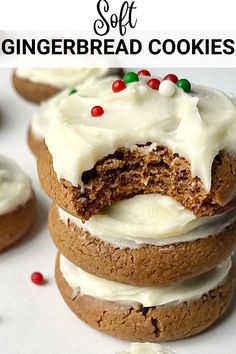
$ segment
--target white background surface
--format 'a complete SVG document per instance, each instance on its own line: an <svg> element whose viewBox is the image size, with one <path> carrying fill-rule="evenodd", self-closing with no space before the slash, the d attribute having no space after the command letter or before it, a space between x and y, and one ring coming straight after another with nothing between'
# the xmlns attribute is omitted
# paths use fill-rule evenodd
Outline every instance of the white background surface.
<svg viewBox="0 0 236 354"><path fill-rule="evenodd" d="M40 188L37 177L35 159L27 147L26 140L26 133L32 114L38 107L25 101L15 94L10 84L10 70L0 69L0 153L7 155L15 159L32 178L38 201L38 213L37 220L33 229L28 236L11 249L0 255L0 354L113 354L127 346L126 342L117 340L95 331L84 324L69 310L63 301L56 287L54 280L54 263L56 250L50 239L47 229L47 209L49 201ZM236 338L235 334L236 320L236 300L228 312L215 326L204 333L189 339L168 343L167 347L179 354L232 354L236 352ZM195 82L214 86L227 91L236 92L236 69L221 69L189 70L175 69L174 72ZM30 280L30 276L33 271L41 271L47 279L47 284L41 287L34 285ZM155 73L166 74L174 70L160 70Z"/></svg>
<svg viewBox="0 0 236 354"><path fill-rule="evenodd" d="M202 68L209 67L216 68L220 67L235 68L236 41L236 31L222 31L218 30L212 31L194 30L196 31L162 30L162 31L142 29L138 27L127 32L123 40L127 49L127 54L121 50L114 54L119 46L119 42L121 38L120 34L117 28L110 30L108 35L104 37L98 37L101 42L101 55L96 55L97 51L92 52L92 46L89 41L95 38L94 32L91 25L87 31L30 31L0 31L0 42L6 43L2 50L0 45L0 64L2 68L17 67L68 67L72 68L76 66L79 61L81 67L85 66L90 67L99 66L108 67L115 67L120 66L124 68L134 67L139 63L145 63L145 65L153 68L157 68L157 62L159 68L164 68L169 66L191 68ZM88 53L83 55L83 46L75 45L75 53L78 47L78 55L71 55L68 53L55 55L55 54L42 55L36 50L34 54L30 54L27 50L26 54L22 54L22 40L26 40L29 44L33 38L38 43L42 38L51 39L80 39L88 41ZM203 55L194 49L193 41L197 43L203 41L200 46L201 50L205 53L205 48L208 42L209 48L213 47L212 40L219 39L217 52L222 54L211 54L211 49L208 54ZM142 48L139 53L132 55L130 41L134 39L138 40ZM230 55L223 52L226 47L223 42L230 39L234 41L234 51ZM111 48L108 48L109 55L104 54L106 51L104 41L112 39ZM178 53L178 43L183 39L189 43L189 49L186 50L187 45L184 43L180 44L180 53L182 49L184 54ZM63 44L59 44L58 53L63 53ZM152 50L148 48L153 39L155 44L151 45ZM169 39L175 42L174 47L170 44ZM137 44L134 44L134 50L137 50ZM44 50L44 44L41 45L41 50ZM160 41L160 45L156 43L156 39ZM166 40L168 44L163 46ZM170 49L174 51L170 55ZM160 53L156 54L158 48ZM3 53L7 51L8 55ZM192 54L192 49L195 54Z"/></svg>

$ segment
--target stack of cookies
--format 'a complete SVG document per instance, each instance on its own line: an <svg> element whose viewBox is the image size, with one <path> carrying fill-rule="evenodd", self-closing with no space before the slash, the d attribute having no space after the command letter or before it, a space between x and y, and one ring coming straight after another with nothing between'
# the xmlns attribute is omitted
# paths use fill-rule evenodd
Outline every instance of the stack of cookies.
<svg viewBox="0 0 236 354"><path fill-rule="evenodd" d="M49 230L59 251L56 263L56 280L60 291L68 306L84 321L93 327L108 334L133 341L165 341L190 336L204 330L220 317L227 310L233 295L234 283L231 259L236 239L236 141L236 97L209 88L193 85L186 79L179 79L174 75L168 75L161 80L143 69L137 74L133 72L126 73L123 80L101 81L67 97L60 103L60 119L53 122L46 133L45 141L38 155L38 171L42 186L53 201L49 215Z"/></svg>

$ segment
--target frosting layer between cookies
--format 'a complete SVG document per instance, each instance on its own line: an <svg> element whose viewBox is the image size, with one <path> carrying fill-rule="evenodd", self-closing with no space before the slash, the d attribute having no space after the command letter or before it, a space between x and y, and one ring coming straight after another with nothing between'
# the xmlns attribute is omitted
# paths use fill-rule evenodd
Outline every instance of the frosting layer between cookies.
<svg viewBox="0 0 236 354"><path fill-rule="evenodd" d="M111 69L103 67L95 68L61 68L57 69L53 68L20 68L16 69L16 75L21 78L31 80L29 81L37 83L46 84L61 89L72 86L82 84L86 81L94 82L94 79L107 75L110 71L112 74L113 70L116 73L119 69Z"/></svg>
<svg viewBox="0 0 236 354"><path fill-rule="evenodd" d="M130 346L123 351L116 353L119 354L175 354L166 348L159 344L149 343L131 343Z"/></svg>
<svg viewBox="0 0 236 354"><path fill-rule="evenodd" d="M120 248L129 247L131 248L140 245L145 244L164 245L182 242L189 242L197 239L219 234L236 219L235 210L219 215L208 217L197 217L190 211L186 209L179 203L170 197L157 194L150 194L148 195L138 195L129 199L119 201L105 209L84 223L79 219L58 208L58 213L61 220L65 223L69 221L73 223L77 226L87 231L93 236L110 243Z"/></svg>
<svg viewBox="0 0 236 354"><path fill-rule="evenodd" d="M204 274L188 280L168 286L156 287L141 287L133 286L112 281L97 277L88 273L77 267L62 255L60 255L60 270L62 273L65 280L74 291L74 296L79 293L82 295L88 295L102 300L113 301L121 303L139 303L146 307L158 306L173 303L181 303L185 301L193 301L212 290L222 283L227 276L231 267L231 260L230 258L214 269Z"/></svg>
<svg viewBox="0 0 236 354"><path fill-rule="evenodd" d="M32 188L30 179L28 177L16 163L12 160L1 155L0 156L0 216L11 212L15 210L18 206L23 205L29 200L32 194Z"/></svg>
<svg viewBox="0 0 236 354"><path fill-rule="evenodd" d="M95 84L83 89L79 93L66 98L60 105L61 115L61 120L53 125L46 136L46 143L53 158L53 166L58 178L63 178L76 186L83 185L82 180L83 172L92 168L99 159L115 152L118 148L123 146L135 148L136 144L145 144L150 141L153 145L148 149L155 148L155 144L165 145L188 160L191 165L191 170L193 177L197 176L201 179L206 190L209 191L211 186L211 169L213 160L219 151L223 150L230 153L236 154L236 142L235 138L236 126L236 102L235 97L217 90L201 86L193 85L191 93L186 93L175 85L172 97L164 97L158 90L154 90L147 85L147 81L151 77L140 77L140 81L127 84L127 88L117 94L113 92L110 84L102 82ZM104 111L103 115L94 119L91 115L91 107L101 105Z"/></svg>

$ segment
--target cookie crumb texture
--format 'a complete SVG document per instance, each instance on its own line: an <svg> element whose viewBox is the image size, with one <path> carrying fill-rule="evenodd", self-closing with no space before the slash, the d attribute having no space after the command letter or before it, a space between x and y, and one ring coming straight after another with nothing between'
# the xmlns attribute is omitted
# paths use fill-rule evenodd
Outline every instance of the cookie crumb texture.
<svg viewBox="0 0 236 354"><path fill-rule="evenodd" d="M145 308L140 306L130 307L117 303L100 300L87 296L78 295L72 299L72 290L64 279L59 269L59 258L58 256L56 267L56 279L58 287L66 303L76 315L89 325L96 329L112 336L131 341L144 341L157 342L173 340L191 336L204 330L214 323L227 309L233 296L234 284L232 275L229 275L223 284L197 300L190 303L185 302L179 305Z"/></svg>
<svg viewBox="0 0 236 354"><path fill-rule="evenodd" d="M212 169L212 186L211 191L207 193L198 177L192 178L189 163L183 158L162 146L157 146L154 151L145 152L143 147L133 149L123 148L118 149L114 154L106 157L97 162L93 169L83 173L84 192L80 187L75 187L69 182L62 179L59 182L53 168L52 157L45 144L41 147L38 157L38 172L41 183L46 192L61 208L85 221L105 207L119 200L129 198L139 194L158 193L172 197L198 216L208 216L221 213L235 205L236 189L236 157L221 153L215 158Z"/></svg>
<svg viewBox="0 0 236 354"><path fill-rule="evenodd" d="M128 248L122 249L117 248L108 243L91 236L88 232L79 228L74 224L70 222L66 224L59 218L56 205L52 205L49 214L49 229L53 240L56 246L63 255L73 263L87 272L106 279L128 284L140 286L145 286L166 285L170 284L199 275L215 267L232 254L235 247L236 239L236 222L218 235L194 241L164 246L159 246L147 245L140 248L132 249Z"/></svg>
<svg viewBox="0 0 236 354"><path fill-rule="evenodd" d="M54 95L60 92L60 89L51 86L46 84L36 83L29 80L18 77L14 70L12 77L12 79L13 85L18 94L20 95L27 100L35 103L39 103L48 99Z"/></svg>
<svg viewBox="0 0 236 354"><path fill-rule="evenodd" d="M6 249L12 245L16 242L28 232L33 223L35 219L36 207L36 201L34 195L30 200L26 202L26 204L17 208L17 209L10 213L0 216L0 226L1 224L0 233L0 252Z"/></svg>

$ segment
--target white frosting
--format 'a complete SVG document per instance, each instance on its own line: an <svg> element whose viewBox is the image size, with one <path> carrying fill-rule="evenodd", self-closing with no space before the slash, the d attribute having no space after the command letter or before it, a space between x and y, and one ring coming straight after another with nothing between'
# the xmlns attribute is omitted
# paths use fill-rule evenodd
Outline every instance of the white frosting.
<svg viewBox="0 0 236 354"><path fill-rule="evenodd" d="M57 121L61 119L61 112L59 109L59 105L64 98L68 97L69 90L67 89L55 95L49 99L41 103L39 108L37 112L33 116L31 124L31 131L35 138L39 140L43 140L50 125ZM109 76L105 78L97 79L96 82L103 82L107 85L112 85L112 82L118 78L117 76ZM91 80L82 83L73 87L79 91L86 87L86 86L91 85Z"/></svg>
<svg viewBox="0 0 236 354"><path fill-rule="evenodd" d="M118 354L175 354L166 348L159 344L149 343L131 343L129 347L122 351L117 353Z"/></svg>
<svg viewBox="0 0 236 354"><path fill-rule="evenodd" d="M76 85L82 84L86 81L88 82L92 82L96 79L104 76L110 73L116 73L119 69L111 69L102 67L96 68L90 67L92 68L60 68L56 69L52 68L20 68L16 69L16 75L21 78L30 80L32 82L51 85L52 86L61 89L70 87Z"/></svg>
<svg viewBox="0 0 236 354"><path fill-rule="evenodd" d="M46 143L53 158L53 166L58 178L63 178L69 181L75 186L82 185L82 173L92 168L98 160L116 151L119 147L150 142L165 145L186 158L190 162L192 175L200 177L206 190L209 191L211 186L211 169L214 158L221 149L236 154L236 104L235 97L214 89L192 85L192 93L186 93L181 89L177 87L172 97L164 97L156 90L151 89L146 83L149 77L141 77L140 81L128 84L125 90L114 94L110 86L103 82L89 86L78 94L73 95L63 100L60 106L62 117L61 121L54 124L50 128L46 137ZM104 113L101 117L94 119L91 115L91 108L97 104L103 107Z"/></svg>
<svg viewBox="0 0 236 354"><path fill-rule="evenodd" d="M62 99L66 97L68 94L68 89L62 91L58 94L53 96L49 99L45 101L41 102L40 106L37 112L34 113L32 118L31 125L31 131L34 137L39 140L43 140L46 132L53 121L57 121L60 117L60 112L58 108L59 105Z"/></svg>
<svg viewBox="0 0 236 354"><path fill-rule="evenodd" d="M61 220L65 223L69 221L88 232L95 237L108 242L119 248L129 247L132 248L145 244L164 245L195 240L200 238L204 238L210 235L216 235L222 231L236 219L236 215L235 210L220 215L208 217L196 217L193 213L186 209L179 203L170 197L157 194L150 194L148 195L138 195L132 198L120 201L103 210L98 214L92 217L84 223L79 219L58 208L58 213Z"/></svg>
<svg viewBox="0 0 236 354"><path fill-rule="evenodd" d="M0 216L11 212L15 210L18 206L23 205L29 200L32 194L32 189L30 180L17 164L12 160L1 155L0 156Z"/></svg>
<svg viewBox="0 0 236 354"><path fill-rule="evenodd" d="M74 296L80 292L81 295L88 295L95 298L122 303L139 303L146 307L158 306L173 303L181 303L185 301L192 301L198 299L203 295L214 289L224 281L231 267L231 260L230 258L214 269L204 274L188 280L171 285L159 287L139 287L111 281L92 275L77 267L62 255L60 255L60 269L64 278L74 292Z"/></svg>

